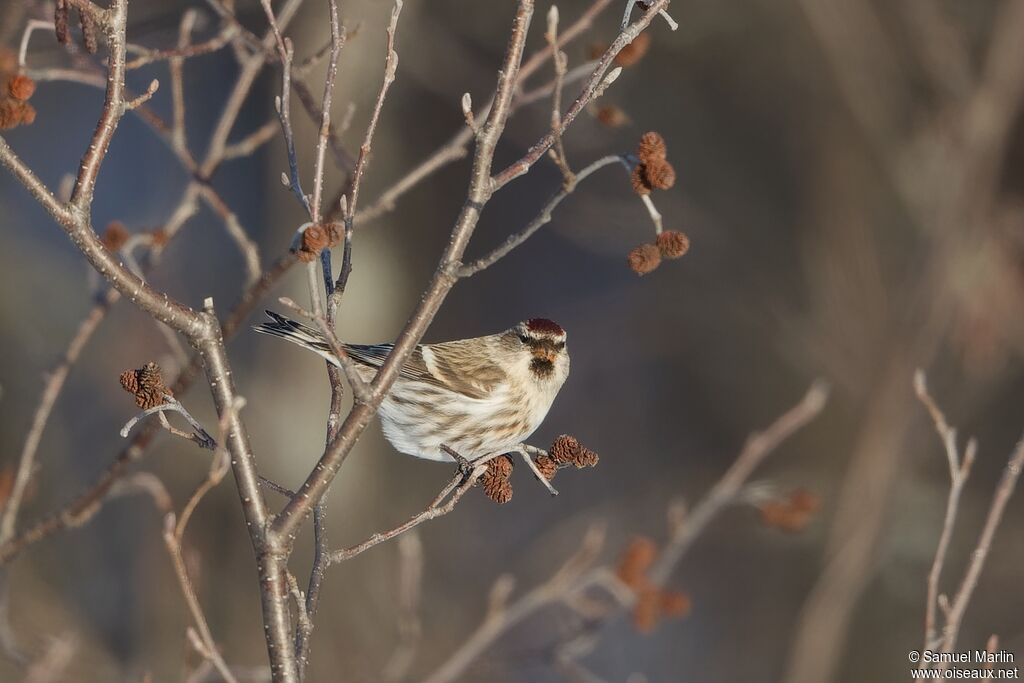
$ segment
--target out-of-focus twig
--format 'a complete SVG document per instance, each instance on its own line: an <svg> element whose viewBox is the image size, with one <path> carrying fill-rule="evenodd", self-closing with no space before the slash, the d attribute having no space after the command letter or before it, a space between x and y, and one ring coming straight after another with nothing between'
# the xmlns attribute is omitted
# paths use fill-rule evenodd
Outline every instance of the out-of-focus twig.
<svg viewBox="0 0 1024 683"><path fill-rule="evenodd" d="M829 390L827 384L819 380L813 383L800 402L778 417L765 431L751 433L737 458L722 477L672 531L669 541L650 572L650 578L656 582L662 582L666 580L681 558L710 522L725 507L735 500L752 473L761 463L785 441L819 415L826 405Z"/></svg>
<svg viewBox="0 0 1024 683"><path fill-rule="evenodd" d="M1024 466L1024 436L1018 442L1010 456L995 492L979 538L957 590L951 600L939 592L939 583L956 520L959 500L974 460L977 447L974 439L970 440L961 457L956 442L956 432L948 423L940 408L928 392L924 373L918 369L914 379L915 390L919 399L931 414L936 431L943 443L950 469L951 483L943 526L932 567L928 577L924 650L939 649L943 653L952 652L956 645L963 616L971 600L1007 504L1014 493L1017 481ZM937 608L941 608L944 622L939 633L936 616ZM950 664L946 661L940 661L936 668L944 672Z"/></svg>
<svg viewBox="0 0 1024 683"><path fill-rule="evenodd" d="M158 432L160 426L154 422L139 429L129 445L118 454L110 465L91 486L62 507L22 531L5 543L0 544L0 565L5 564L30 546L68 528L76 528L88 522L99 510L109 495L114 484L129 472L130 465L139 460ZM267 290L277 283L296 260L294 256L288 255L280 259L265 271L260 281L248 289L222 324L222 334L229 339L240 329L242 321L252 312ZM170 388L174 394L182 394L194 381L200 371L200 361L198 355L193 355L191 363L180 371Z"/></svg>
<svg viewBox="0 0 1024 683"><path fill-rule="evenodd" d="M417 531L411 531L400 536L397 544L399 572L397 594L399 643L381 671L381 679L391 683L399 683L405 680L412 665L422 634L422 626L419 612L422 587L423 560L423 544Z"/></svg>
<svg viewBox="0 0 1024 683"><path fill-rule="evenodd" d="M354 546L333 551L329 555L331 564L346 561L379 544L396 537L425 522L450 513L465 494L469 491L486 469L485 465L477 465L467 477L459 470L426 509L412 517L404 523L390 530L375 534L366 540Z"/></svg>
<svg viewBox="0 0 1024 683"><path fill-rule="evenodd" d="M230 454L226 448L216 447L206 478L196 487L179 516L168 510L164 518L163 540L170 556L182 593L193 619L195 630L190 627L188 631L189 639L195 649L214 666L224 679L230 683L237 683L237 679L220 654L187 569L182 553L182 539L193 512L205 495L224 479L230 468ZM244 400L238 397L230 410L221 416L219 430L219 441L224 441L231 418L244 406Z"/></svg>
<svg viewBox="0 0 1024 683"><path fill-rule="evenodd" d="M579 183L601 168L620 161L621 157L617 155L610 155L599 159L593 162L574 175L574 182L570 184L564 184L548 201L537 216L520 231L511 235L500 245L487 254L461 266L458 271L459 277L469 277L491 266L527 240L538 230L546 224L551 221L554 209L578 187Z"/></svg>
<svg viewBox="0 0 1024 683"><path fill-rule="evenodd" d="M461 126L458 132L379 196L370 206L358 213L357 224L363 225L380 217L393 210L398 200L425 179L448 164L467 156L469 143L474 139L474 131L465 126ZM526 101L520 94L523 84L554 54L554 50L563 48L590 28L596 18L611 4L611 0L595 0L572 24L559 34L554 49L550 44L539 50L523 63L518 74L516 86L517 94L512 103L513 111L526 104L540 99L553 92L553 85L548 86ZM490 102L474 113L474 120L484 119L492 106Z"/></svg>
<svg viewBox="0 0 1024 683"><path fill-rule="evenodd" d="M602 587L613 599L613 605L589 619L585 627L594 634L590 647L597 643L596 632L612 618L635 603L636 595L608 566L592 566L603 544L603 528L595 527L588 532L579 550L552 578L512 602L507 602L513 586L509 577L500 578L492 591L491 607L482 623L443 664L425 679L425 683L447 683L458 679L483 652L514 626L546 606L557 603L574 606L576 598L593 587ZM650 568L649 578L659 586L666 581L694 542L721 511L741 498L742 489L755 468L786 440L820 414L827 400L828 389L821 381L813 383L800 402L779 417L762 432L751 434L738 457L689 515L673 515L669 538L657 560Z"/></svg>
<svg viewBox="0 0 1024 683"><path fill-rule="evenodd" d="M51 371L18 460L18 466L10 495L0 512L2 519L0 523L0 546L12 539L16 528L17 519L26 488L35 470L36 456L43 432L69 373L86 345L112 305L121 296L116 290L108 289L101 295L101 299L95 304L80 324L59 364Z"/></svg>
<svg viewBox="0 0 1024 683"><path fill-rule="evenodd" d="M568 56L558 48L558 28L559 14L557 5L552 5L549 11L547 19L548 24L545 38L552 49L552 59L555 71L554 85L552 95L551 128L556 136L554 146L550 153L555 163L562 173L564 183L568 188L574 184L576 179L568 162L561 134L561 120L562 92L567 71Z"/></svg>
<svg viewBox="0 0 1024 683"><path fill-rule="evenodd" d="M948 551L958 512L960 498L976 456L977 446L976 440L970 439L962 456L956 442L956 431L948 424L944 415L928 391L925 374L919 369L914 376L914 387L918 398L927 409L932 417L936 431L943 444L949 467L951 481L943 525L935 556L927 580L927 589L925 625L925 639L923 650L930 650L939 646L940 642L937 637L936 612L939 606L939 589L942 571Z"/></svg>

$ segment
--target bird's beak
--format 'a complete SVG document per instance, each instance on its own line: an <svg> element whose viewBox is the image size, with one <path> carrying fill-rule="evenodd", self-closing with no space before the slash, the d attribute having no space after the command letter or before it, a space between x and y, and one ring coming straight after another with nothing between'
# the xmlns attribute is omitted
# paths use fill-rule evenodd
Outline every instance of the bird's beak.
<svg viewBox="0 0 1024 683"><path fill-rule="evenodd" d="M551 347L546 346L533 349L533 354L536 359L544 361L548 363L554 363L557 356L557 351Z"/></svg>

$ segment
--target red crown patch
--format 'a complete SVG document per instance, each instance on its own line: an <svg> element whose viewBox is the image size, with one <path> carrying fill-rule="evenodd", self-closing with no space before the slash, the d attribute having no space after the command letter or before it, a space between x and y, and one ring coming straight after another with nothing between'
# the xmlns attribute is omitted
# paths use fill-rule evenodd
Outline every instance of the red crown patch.
<svg viewBox="0 0 1024 683"><path fill-rule="evenodd" d="M535 318L527 321L526 326L529 331L537 333L547 333L555 335L564 335L565 333L562 327L556 323L548 319L542 318Z"/></svg>

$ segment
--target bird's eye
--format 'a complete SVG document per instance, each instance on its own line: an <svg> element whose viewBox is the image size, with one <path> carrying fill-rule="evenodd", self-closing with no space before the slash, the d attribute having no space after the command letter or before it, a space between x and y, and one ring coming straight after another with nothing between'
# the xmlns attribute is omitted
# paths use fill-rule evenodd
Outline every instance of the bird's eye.
<svg viewBox="0 0 1024 683"><path fill-rule="evenodd" d="M517 336L519 336L519 340L524 344L528 343L529 341L529 337L523 334L521 334Z"/></svg>
<svg viewBox="0 0 1024 683"><path fill-rule="evenodd" d="M566 346L565 342L559 342L555 344L556 351L557 350L563 350Z"/></svg>

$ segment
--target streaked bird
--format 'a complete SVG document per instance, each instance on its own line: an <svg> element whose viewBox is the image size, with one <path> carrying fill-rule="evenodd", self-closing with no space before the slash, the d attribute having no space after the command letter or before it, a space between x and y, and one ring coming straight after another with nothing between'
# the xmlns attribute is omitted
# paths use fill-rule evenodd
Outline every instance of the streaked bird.
<svg viewBox="0 0 1024 683"><path fill-rule="evenodd" d="M565 331L554 321L535 317L494 335L417 346L404 366L379 410L384 436L401 453L432 460L453 461L452 457L443 451L442 444L468 460L514 451L540 426L568 375L570 364ZM267 311L271 321L253 327L257 332L277 336L317 353L335 365L341 366L321 332L273 312ZM393 348L393 344L360 345L341 344L354 363L363 380L370 382Z"/></svg>

